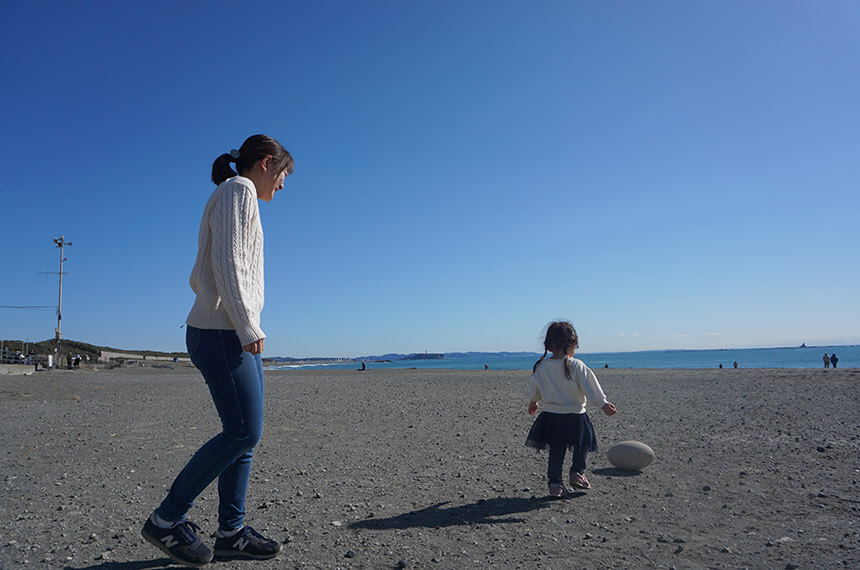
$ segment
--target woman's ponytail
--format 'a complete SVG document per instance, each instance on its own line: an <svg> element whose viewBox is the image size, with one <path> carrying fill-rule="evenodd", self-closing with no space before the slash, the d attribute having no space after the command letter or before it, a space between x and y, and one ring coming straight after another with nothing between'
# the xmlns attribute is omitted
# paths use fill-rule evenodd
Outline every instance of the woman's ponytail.
<svg viewBox="0 0 860 570"><path fill-rule="evenodd" d="M239 149L221 155L214 161L212 169L212 181L217 185L232 177L239 175L244 175L252 169L256 162L267 156L272 156L272 167L277 174L284 170L288 176L293 173L293 160L291 156L278 141L261 133L247 138ZM231 161L236 163L236 171L230 165Z"/></svg>
<svg viewBox="0 0 860 570"><path fill-rule="evenodd" d="M217 185L219 185L226 180L237 175L237 173L229 164L237 160L231 156L231 153L224 153L215 160L212 167L212 181Z"/></svg>

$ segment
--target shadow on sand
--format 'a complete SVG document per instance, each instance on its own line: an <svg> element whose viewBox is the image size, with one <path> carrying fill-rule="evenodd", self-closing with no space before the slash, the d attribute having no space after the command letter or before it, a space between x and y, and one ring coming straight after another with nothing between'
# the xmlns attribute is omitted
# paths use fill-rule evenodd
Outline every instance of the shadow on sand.
<svg viewBox="0 0 860 570"><path fill-rule="evenodd" d="M78 567L66 566L63 570L149 570L167 568L176 568L182 565L176 563L168 558L160 558L162 559L139 561L117 562L107 561L94 565L83 567Z"/></svg>
<svg viewBox="0 0 860 570"><path fill-rule="evenodd" d="M523 522L523 518L509 515L525 513L546 507L551 502L576 498L586 493L573 493L560 500L546 497L536 498L502 497L478 501L470 504L447 508L445 506L451 501L445 501L417 510L386 518L373 518L349 524L351 528L382 530L403 529L420 527L431 528L465 525L511 523Z"/></svg>
<svg viewBox="0 0 860 570"><path fill-rule="evenodd" d="M634 471L624 470L616 468L602 468L598 469L594 469L593 473L603 476L610 477L630 477L643 475L641 471Z"/></svg>

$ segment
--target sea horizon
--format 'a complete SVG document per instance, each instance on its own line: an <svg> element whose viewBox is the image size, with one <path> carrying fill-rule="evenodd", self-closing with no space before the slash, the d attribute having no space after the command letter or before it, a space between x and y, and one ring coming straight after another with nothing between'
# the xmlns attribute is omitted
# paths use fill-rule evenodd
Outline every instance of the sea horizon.
<svg viewBox="0 0 860 570"><path fill-rule="evenodd" d="M847 345L810 345L790 347L696 349L666 349L608 352L582 352L575 355L592 368L660 368L671 369L734 368L737 361L737 367L752 368L823 368L823 353L838 353L839 360L843 367L857 366L860 361L860 344ZM530 369L542 353L523 351L480 352L471 351L467 352L389 354L358 357L329 357L307 358L280 357L267 359L266 370L303 368L354 369L356 364L362 363L369 368L464 369Z"/></svg>
<svg viewBox="0 0 860 570"><path fill-rule="evenodd" d="M379 355L367 355L351 357L347 356L317 356L297 357L285 356L263 357L267 360L294 360L298 361L313 360L346 360L359 362L375 359L384 359L393 356L403 358L426 354L459 355L484 355L488 356L497 355L501 356L518 355L541 355L541 352L533 351L523 351L503 350L501 351L448 351L436 352L430 351L402 353L387 353ZM716 348L677 348L643 349L615 351L577 351L577 357L592 354L631 354L647 352L709 352L739 350L772 350L821 348L860 347L860 343L851 344L808 345L804 344L793 346L768 346L746 347Z"/></svg>

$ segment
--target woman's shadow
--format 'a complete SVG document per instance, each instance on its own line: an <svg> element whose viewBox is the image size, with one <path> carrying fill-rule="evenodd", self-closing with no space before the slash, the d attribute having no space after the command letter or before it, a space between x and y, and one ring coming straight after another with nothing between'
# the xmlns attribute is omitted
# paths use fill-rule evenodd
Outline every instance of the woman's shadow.
<svg viewBox="0 0 860 570"><path fill-rule="evenodd" d="M448 508L444 507L451 501L440 502L424 508L385 518L371 518L349 524L351 528L382 530L403 529L419 527L432 528L465 525L511 523L524 522L523 518L510 515L522 514L544 508L551 502L559 500L547 497L536 498L508 497L501 497L492 499L480 500L474 503ZM581 492L569 494L565 499L575 498L586 494Z"/></svg>
<svg viewBox="0 0 860 570"><path fill-rule="evenodd" d="M66 566L63 570L153 570L167 568L175 568L180 565L168 558L163 558L154 560L134 561L120 562L106 561L99 564L83 567L76 567Z"/></svg>
<svg viewBox="0 0 860 570"><path fill-rule="evenodd" d="M573 492L560 499L548 497L501 497L490 499L482 499L472 503L448 508L449 501L440 502L424 508L385 518L371 518L351 523L350 528L376 530L389 530L422 527L428 528L524 522L524 518L511 515L523 514L547 507L552 502L568 500L585 496L585 492ZM175 567L175 563L167 558L153 560L120 562L106 561L102 563L81 568L65 567L65 570L152 570Z"/></svg>

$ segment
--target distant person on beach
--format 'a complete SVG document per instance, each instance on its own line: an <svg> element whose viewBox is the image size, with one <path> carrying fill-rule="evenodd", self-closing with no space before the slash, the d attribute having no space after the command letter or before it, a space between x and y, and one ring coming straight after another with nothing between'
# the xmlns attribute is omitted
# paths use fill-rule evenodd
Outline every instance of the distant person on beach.
<svg viewBox="0 0 860 570"><path fill-rule="evenodd" d="M733 362L733 366L736 370L738 367L738 362L736 361Z"/></svg>
<svg viewBox="0 0 860 570"><path fill-rule="evenodd" d="M167 496L148 518L141 532L144 538L177 562L200 567L213 559L213 551L198 538L199 527L185 518L196 497L214 480L218 480L218 529L215 535L214 555L218 557L264 559L274 558L282 548L278 542L263 536L245 524L245 502L254 448L262 435L264 382L261 355L264 349L265 334L260 328L260 313L264 302L263 263L263 233L260 221L258 200L271 201L293 169L293 158L276 140L264 135L255 135L248 138L239 149L218 156L212 167L212 180L217 186L205 206L198 236L198 252L189 283L197 296L186 322L186 342L190 359L203 375L221 421L222 430L199 449L174 480ZM174 439L181 429L181 418L155 418ZM236 172L229 164L236 163Z"/></svg>
<svg viewBox="0 0 860 570"><path fill-rule="evenodd" d="M830 357L826 352L823 357L824 367L824 369L829 368L831 361Z"/></svg>
<svg viewBox="0 0 860 570"><path fill-rule="evenodd" d="M544 341L545 354L535 363L529 389L528 413L534 415L538 407L538 402L542 402L542 410L533 424L527 437L526 445L540 450L549 447L547 476L550 497L562 497L567 490L564 486L562 472L566 452L569 448L573 454L569 475L570 485L576 489L591 489L585 474L588 453L597 450L597 441L592 424L586 412L587 404L601 407L606 415L611 416L617 412L616 407L607 400L593 371L580 360L573 358L578 345L578 336L572 324L566 321L559 321L549 324ZM552 353L550 359L545 358L548 352Z"/></svg>
<svg viewBox="0 0 860 570"><path fill-rule="evenodd" d="M831 363L833 368L835 369L837 368L837 364L839 359L835 353L832 353L830 357L830 361Z"/></svg>

